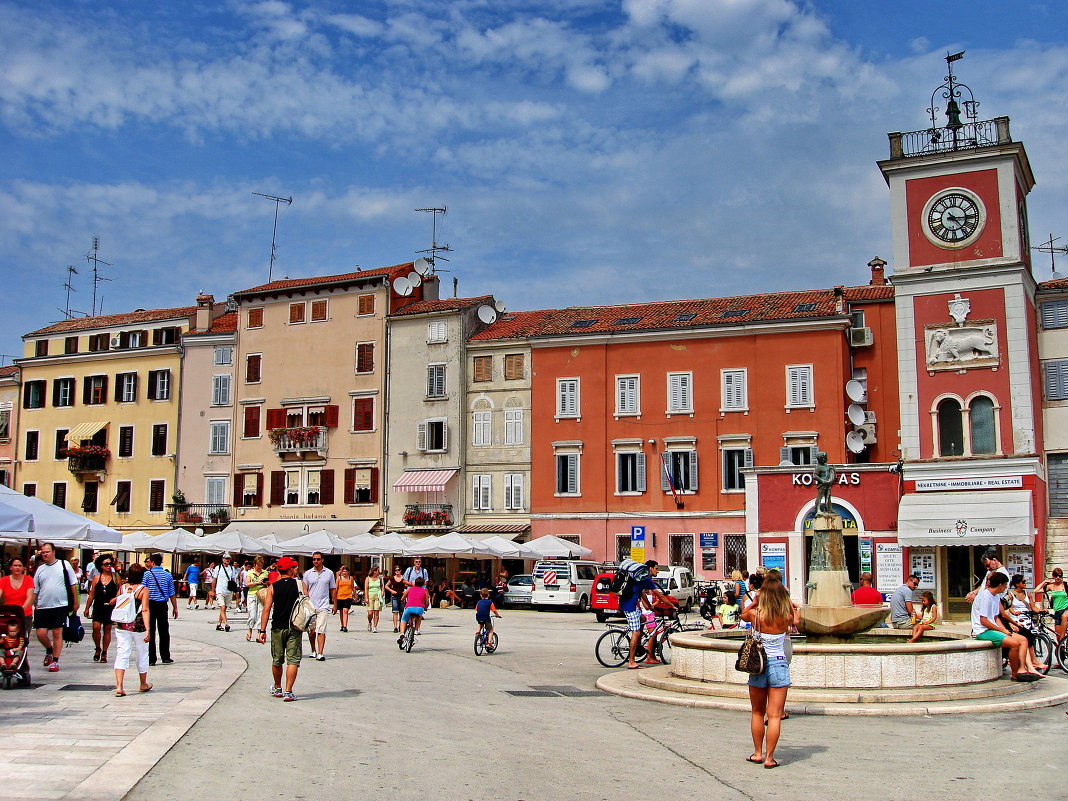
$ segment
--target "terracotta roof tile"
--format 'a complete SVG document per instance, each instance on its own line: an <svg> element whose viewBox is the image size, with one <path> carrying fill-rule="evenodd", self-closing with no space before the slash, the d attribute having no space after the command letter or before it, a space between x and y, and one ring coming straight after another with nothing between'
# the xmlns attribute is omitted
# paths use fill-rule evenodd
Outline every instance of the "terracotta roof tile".
<svg viewBox="0 0 1068 801"><path fill-rule="evenodd" d="M1068 289L1068 278L1059 278L1042 282L1038 284L1038 289L1042 291L1061 290Z"/></svg>
<svg viewBox="0 0 1068 801"><path fill-rule="evenodd" d="M4 378L12 376L17 375L19 371L19 367L16 365L9 365L7 366L0 367L0 378Z"/></svg>
<svg viewBox="0 0 1068 801"><path fill-rule="evenodd" d="M852 302L874 300L892 300L895 296L895 290L893 285L889 284L882 285L865 285L845 288L845 296L847 300Z"/></svg>
<svg viewBox="0 0 1068 801"><path fill-rule="evenodd" d="M490 295L468 298L451 298L436 300L421 300L393 312L391 316L401 316L469 308L476 305L494 302L494 297Z"/></svg>
<svg viewBox="0 0 1068 801"><path fill-rule="evenodd" d="M234 293L235 297L250 295L270 294L276 292L334 284L344 284L382 276L406 275L414 269L412 261L402 264L369 270L363 270L341 274L293 279L284 279L257 286Z"/></svg>
<svg viewBox="0 0 1068 801"><path fill-rule="evenodd" d="M490 325L484 330L472 337L472 341L487 341L520 338L535 335L539 330L553 315L557 314L559 310L549 309L529 311L508 312L498 317L497 321Z"/></svg>
<svg viewBox="0 0 1068 801"><path fill-rule="evenodd" d="M25 337L111 327L189 318L197 311L195 306L164 309L142 310L125 313L68 319L23 335Z"/></svg>
<svg viewBox="0 0 1068 801"><path fill-rule="evenodd" d="M237 312L227 312L214 319L207 330L192 329L185 333L185 337L200 335L205 335L226 333L230 333L237 330Z"/></svg>

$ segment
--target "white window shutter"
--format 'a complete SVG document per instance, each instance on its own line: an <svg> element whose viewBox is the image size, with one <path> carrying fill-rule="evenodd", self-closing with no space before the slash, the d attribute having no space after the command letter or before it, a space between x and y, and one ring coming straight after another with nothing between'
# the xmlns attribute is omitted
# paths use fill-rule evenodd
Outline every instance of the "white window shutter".
<svg viewBox="0 0 1068 801"><path fill-rule="evenodd" d="M743 467L754 467L754 453L752 448L745 448L743 456Z"/></svg>
<svg viewBox="0 0 1068 801"><path fill-rule="evenodd" d="M472 482L471 486L472 490L471 499L471 507L476 510L480 509L480 482L481 476L477 475L472 475Z"/></svg>
<svg viewBox="0 0 1068 801"><path fill-rule="evenodd" d="M482 509L488 510L492 509L492 475L484 475L482 482Z"/></svg>
<svg viewBox="0 0 1068 801"><path fill-rule="evenodd" d="M660 453L660 463L661 489L666 492L672 489L671 485L673 477L669 476L669 471L671 464L671 458L669 452Z"/></svg>
<svg viewBox="0 0 1068 801"><path fill-rule="evenodd" d="M698 488L698 474L697 470L698 464L697 450L693 450L689 452L689 486L686 488L695 492Z"/></svg>
<svg viewBox="0 0 1068 801"><path fill-rule="evenodd" d="M516 510L520 510L524 508L523 489L523 474L513 474L513 483L512 488L513 492L512 499L513 503L512 508Z"/></svg>
<svg viewBox="0 0 1068 801"><path fill-rule="evenodd" d="M790 447L780 447L780 453L779 462L790 462L792 463L790 451Z"/></svg>
<svg viewBox="0 0 1068 801"><path fill-rule="evenodd" d="M639 492L646 492L646 456L643 452L639 452L636 456L636 490Z"/></svg>
<svg viewBox="0 0 1068 801"><path fill-rule="evenodd" d="M569 494L578 492L578 454L569 454L566 459L567 465L567 485Z"/></svg>
<svg viewBox="0 0 1068 801"><path fill-rule="evenodd" d="M441 425L442 439L442 451L448 451L448 425L446 421L442 421Z"/></svg>
<svg viewBox="0 0 1068 801"><path fill-rule="evenodd" d="M427 424L425 421L418 424L417 435L417 449L424 452L427 448Z"/></svg>

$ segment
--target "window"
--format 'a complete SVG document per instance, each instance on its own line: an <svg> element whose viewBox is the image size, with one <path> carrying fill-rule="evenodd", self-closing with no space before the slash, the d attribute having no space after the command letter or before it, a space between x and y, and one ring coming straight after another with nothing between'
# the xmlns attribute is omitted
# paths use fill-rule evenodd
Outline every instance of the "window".
<svg viewBox="0 0 1068 801"><path fill-rule="evenodd" d="M491 430L492 412L488 411L477 411L472 414L473 419L472 424L472 446L488 446L492 444L492 432Z"/></svg>
<svg viewBox="0 0 1068 801"><path fill-rule="evenodd" d="M504 435L506 445L521 445L524 441L524 411L520 409L506 409L504 412L504 424L505 428Z"/></svg>
<svg viewBox="0 0 1068 801"><path fill-rule="evenodd" d="M134 426L120 426L118 432L118 456L128 458L133 456Z"/></svg>
<svg viewBox="0 0 1068 801"><path fill-rule="evenodd" d="M53 381L53 407L71 407L74 405L75 383L75 378L71 377L59 378Z"/></svg>
<svg viewBox="0 0 1068 801"><path fill-rule="evenodd" d="M625 559L630 558L631 552L631 539L630 534L616 534L616 561L621 562Z"/></svg>
<svg viewBox="0 0 1068 801"><path fill-rule="evenodd" d="M25 461L36 461L39 457L39 431L32 430L26 432L24 454Z"/></svg>
<svg viewBox="0 0 1068 801"><path fill-rule="evenodd" d="M230 427L230 421L212 421L210 424L210 431L209 454L225 454L229 452Z"/></svg>
<svg viewBox="0 0 1068 801"><path fill-rule="evenodd" d="M328 302L324 299L311 301L310 318L311 322L326 321L328 318Z"/></svg>
<svg viewBox="0 0 1068 801"><path fill-rule="evenodd" d="M1068 400L1068 359L1058 361L1048 361L1044 363L1044 378L1045 400L1052 401Z"/></svg>
<svg viewBox="0 0 1068 801"><path fill-rule="evenodd" d="M28 497L36 497L36 483L24 483L23 488L23 494Z"/></svg>
<svg viewBox="0 0 1068 801"><path fill-rule="evenodd" d="M131 403L136 401L137 385L137 373L121 373L116 376L116 387L115 398L116 402L127 403Z"/></svg>
<svg viewBox="0 0 1068 801"><path fill-rule="evenodd" d="M556 453L556 495L579 495L579 453Z"/></svg>
<svg viewBox="0 0 1068 801"><path fill-rule="evenodd" d="M59 460L67 458L67 450L68 444L66 439L70 429L61 428L56 430L54 445L54 459Z"/></svg>
<svg viewBox="0 0 1068 801"><path fill-rule="evenodd" d="M744 490L745 478L742 472L743 468L753 466L753 454L751 448L731 447L724 447L722 451L723 469L723 479L722 486L723 490L728 492Z"/></svg>
<svg viewBox="0 0 1068 801"><path fill-rule="evenodd" d="M146 331L133 331L123 332L119 335L120 343L120 348L139 348L147 345Z"/></svg>
<svg viewBox="0 0 1068 801"><path fill-rule="evenodd" d="M357 298L357 312L358 316L364 316L373 315L375 312L375 295L359 295Z"/></svg>
<svg viewBox="0 0 1068 801"><path fill-rule="evenodd" d="M301 475L299 470L284 472L284 486L283 503L286 505L300 505L300 493Z"/></svg>
<svg viewBox="0 0 1068 801"><path fill-rule="evenodd" d="M694 563L694 534L670 534L668 544L668 557L670 565L681 565L689 568L692 574L695 568Z"/></svg>
<svg viewBox="0 0 1068 801"><path fill-rule="evenodd" d="M79 338L75 335L70 337L66 337L64 341L64 354L73 354L78 353L79 343Z"/></svg>
<svg viewBox="0 0 1068 801"><path fill-rule="evenodd" d="M289 306L289 324L300 324L305 322L306 303L301 302L299 303L291 303Z"/></svg>
<svg viewBox="0 0 1068 801"><path fill-rule="evenodd" d="M6 441L10 440L11 434L11 428L10 424L11 418L11 409L7 408L8 409L0 409L0 440Z"/></svg>
<svg viewBox="0 0 1068 801"><path fill-rule="evenodd" d="M1041 310L1042 325L1044 329L1068 328L1068 299L1061 299L1043 302L1040 306Z"/></svg>
<svg viewBox="0 0 1068 801"><path fill-rule="evenodd" d="M680 372L678 373L667 373L668 413L693 413L692 389L692 372Z"/></svg>
<svg viewBox="0 0 1068 801"><path fill-rule="evenodd" d="M995 405L993 400L986 396L980 395L973 398L969 406L969 419L971 454L993 454L997 452L995 416Z"/></svg>
<svg viewBox="0 0 1068 801"><path fill-rule="evenodd" d="M446 397L446 365L442 364L432 364L427 366L427 397L436 398Z"/></svg>
<svg viewBox="0 0 1068 801"><path fill-rule="evenodd" d="M486 382L492 380L492 356L475 356L473 359L473 382Z"/></svg>
<svg viewBox="0 0 1068 801"><path fill-rule="evenodd" d="M231 402L230 394L231 386L231 376L226 374L213 375L212 400L212 406L229 406Z"/></svg>
<svg viewBox="0 0 1068 801"><path fill-rule="evenodd" d="M427 343L441 343L447 341L447 322L442 321L428 323L427 336Z"/></svg>
<svg viewBox="0 0 1068 801"><path fill-rule="evenodd" d="M217 346L214 348L213 363L218 366L231 365L233 357L233 347L228 345L224 346Z"/></svg>
<svg viewBox="0 0 1068 801"><path fill-rule="evenodd" d="M617 475L616 488L616 493L642 493L646 491L646 455L642 452L616 452L616 471Z"/></svg>
<svg viewBox="0 0 1068 801"><path fill-rule="evenodd" d="M472 476L472 501L471 508L475 510L492 510L492 476L487 474L477 474Z"/></svg>
<svg viewBox="0 0 1068 801"><path fill-rule="evenodd" d="M38 357L48 356L48 339L38 340L35 343L35 356Z"/></svg>
<svg viewBox="0 0 1068 801"><path fill-rule="evenodd" d="M353 399L353 420L352 431L374 431L374 399L370 397L359 397Z"/></svg>
<svg viewBox="0 0 1068 801"><path fill-rule="evenodd" d="M163 456L167 455L167 444L168 426L165 424L154 424L152 428L151 455L156 456Z"/></svg>
<svg viewBox="0 0 1068 801"><path fill-rule="evenodd" d="M505 509L511 511L521 511L524 507L524 477L522 473L508 473L504 475L505 487Z"/></svg>
<svg viewBox="0 0 1068 801"><path fill-rule="evenodd" d="M356 363L355 372L361 374L372 373L374 369L374 342L366 342L356 344Z"/></svg>
<svg viewBox="0 0 1068 801"><path fill-rule="evenodd" d="M944 456L962 456L964 452L963 416L960 402L953 398L946 398L937 405L937 412L939 455Z"/></svg>
<svg viewBox="0 0 1068 801"><path fill-rule="evenodd" d="M262 356L259 354L251 354L246 357L245 381L247 384L258 383L261 381L261 362Z"/></svg>
<svg viewBox="0 0 1068 801"><path fill-rule="evenodd" d="M96 375L86 377L83 384L83 405L98 405L105 404L107 400L107 394L108 376L104 375Z"/></svg>
<svg viewBox="0 0 1068 801"><path fill-rule="evenodd" d="M152 337L153 345L163 345L176 344L181 330L177 327L169 326L152 330Z"/></svg>
<svg viewBox="0 0 1068 801"><path fill-rule="evenodd" d="M525 355L521 353L519 354L506 354L504 358L504 376L505 380L522 380L525 376Z"/></svg>
<svg viewBox="0 0 1068 801"><path fill-rule="evenodd" d="M163 369L148 372L148 398L151 400L169 400L171 396L171 369Z"/></svg>
<svg viewBox="0 0 1068 801"><path fill-rule="evenodd" d="M747 388L747 369L727 369L721 371L721 408L725 411L739 411L748 409Z"/></svg>
<svg viewBox="0 0 1068 801"><path fill-rule="evenodd" d="M165 507L164 505L165 495L165 480L151 480L149 490L149 512L163 512Z"/></svg>
<svg viewBox="0 0 1068 801"><path fill-rule="evenodd" d="M815 456L818 449L815 445L788 445L780 448L780 461L799 466L815 464L816 460Z"/></svg>
<svg viewBox="0 0 1068 801"><path fill-rule="evenodd" d="M115 513L129 513L131 510L132 481L118 481L116 484L116 493L112 503L115 507Z"/></svg>
<svg viewBox="0 0 1068 801"><path fill-rule="evenodd" d="M33 380L25 382L23 390L23 408L30 409L44 408L45 402L46 381L42 380Z"/></svg>
<svg viewBox="0 0 1068 801"><path fill-rule="evenodd" d="M698 487L697 450L669 450L662 454L663 460L662 479L661 483L663 491L696 491Z"/></svg>
<svg viewBox="0 0 1068 801"><path fill-rule="evenodd" d="M419 423L417 431L417 447L420 451L433 452L443 452L447 450L447 420L442 419L429 419Z"/></svg>
<svg viewBox="0 0 1068 801"><path fill-rule="evenodd" d="M309 470L306 474L305 504L316 505L322 504L322 485L323 471L317 470Z"/></svg>
<svg viewBox="0 0 1068 801"><path fill-rule="evenodd" d="M95 514L98 510L98 496L99 486L98 482L90 481L86 481L83 486L83 491L82 512L90 514Z"/></svg>
<svg viewBox="0 0 1068 801"><path fill-rule="evenodd" d="M227 479L224 477L207 477L205 480L205 503L210 505L223 506L227 504Z"/></svg>
<svg viewBox="0 0 1068 801"><path fill-rule="evenodd" d="M60 508L66 508L66 504L67 486L65 482L54 482L52 489L52 504Z"/></svg>
<svg viewBox="0 0 1068 801"><path fill-rule="evenodd" d="M258 507L262 505L263 499L263 473L250 473L238 474L235 479L235 505L242 507Z"/></svg>
<svg viewBox="0 0 1068 801"><path fill-rule="evenodd" d="M91 352L105 351L109 349L110 339L108 334L95 334L88 337L88 350Z"/></svg>
<svg viewBox="0 0 1068 801"><path fill-rule="evenodd" d="M801 366L787 366L786 370L787 376L787 408L807 407L814 407L812 380L812 365L803 365Z"/></svg>
<svg viewBox="0 0 1068 801"><path fill-rule="evenodd" d="M616 415L639 415L639 376L616 376Z"/></svg>
<svg viewBox="0 0 1068 801"><path fill-rule="evenodd" d="M344 479L344 502L348 504L366 504L373 503L377 500L378 492L378 468L370 467L368 468L350 468L345 470Z"/></svg>
<svg viewBox="0 0 1068 801"><path fill-rule="evenodd" d="M257 405L253 406L247 406L244 408L243 431L243 437L252 438L260 436L260 425L261 407Z"/></svg>
<svg viewBox="0 0 1068 801"><path fill-rule="evenodd" d="M579 395L579 378L568 378L566 379L557 379L557 417L578 417L580 408Z"/></svg>
<svg viewBox="0 0 1068 801"><path fill-rule="evenodd" d="M263 326L263 314L264 310L261 306L256 308L250 308L247 313L246 322L246 327L250 329L255 328L259 328Z"/></svg>

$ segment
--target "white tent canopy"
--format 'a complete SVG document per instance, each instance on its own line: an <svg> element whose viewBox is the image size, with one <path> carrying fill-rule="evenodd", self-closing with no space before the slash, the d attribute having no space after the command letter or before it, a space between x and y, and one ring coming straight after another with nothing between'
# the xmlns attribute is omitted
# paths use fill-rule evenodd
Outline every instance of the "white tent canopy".
<svg viewBox="0 0 1068 801"><path fill-rule="evenodd" d="M527 555L524 553L521 544L504 538L500 536L492 536L480 541L490 547L496 553L502 557L522 558Z"/></svg>
<svg viewBox="0 0 1068 801"><path fill-rule="evenodd" d="M237 530L222 531L202 538L200 549L203 553L214 554L230 553L255 556L260 555L275 556L280 555L281 549L276 545L269 545L261 540L253 538Z"/></svg>
<svg viewBox="0 0 1068 801"><path fill-rule="evenodd" d="M405 555L409 553L409 548L417 542L413 539L395 532L390 532L380 536L373 536L370 543L358 552L365 555Z"/></svg>
<svg viewBox="0 0 1068 801"><path fill-rule="evenodd" d="M201 550L204 539L182 528L177 528L149 540L136 550L166 553L195 553Z"/></svg>
<svg viewBox="0 0 1068 801"><path fill-rule="evenodd" d="M135 531L123 535L122 542L116 546L117 550L129 551L152 550L152 541L156 538L143 531Z"/></svg>
<svg viewBox="0 0 1068 801"><path fill-rule="evenodd" d="M276 542L284 542L304 536L315 531L315 526L328 526L330 532L342 538L347 538L367 533L378 523L378 519L357 519L349 520L335 519L304 522L297 520L276 521L239 519L231 521L222 531L238 530L251 537L264 541L266 535L273 535Z"/></svg>
<svg viewBox="0 0 1068 801"><path fill-rule="evenodd" d="M494 558L500 555L492 548L481 541L473 540L456 532L450 532L439 536L426 538L411 545L407 550L407 554L412 556L425 555L440 555L469 556L489 558Z"/></svg>
<svg viewBox="0 0 1068 801"><path fill-rule="evenodd" d="M9 520L16 523L26 515L32 516L32 526L4 531L2 536L7 540L72 541L79 543L118 543L122 541L122 535L119 531L34 497L29 497L0 484L0 507L8 508Z"/></svg>
<svg viewBox="0 0 1068 801"><path fill-rule="evenodd" d="M320 552L325 555L340 555L353 554L352 546L344 540L326 530L319 530L294 539L278 543L275 547L283 553L289 555L296 555L309 556L316 552Z"/></svg>
<svg viewBox="0 0 1068 801"><path fill-rule="evenodd" d="M555 557L583 557L592 555L592 550L580 545L550 534L531 540L522 547L533 555L546 558Z"/></svg>

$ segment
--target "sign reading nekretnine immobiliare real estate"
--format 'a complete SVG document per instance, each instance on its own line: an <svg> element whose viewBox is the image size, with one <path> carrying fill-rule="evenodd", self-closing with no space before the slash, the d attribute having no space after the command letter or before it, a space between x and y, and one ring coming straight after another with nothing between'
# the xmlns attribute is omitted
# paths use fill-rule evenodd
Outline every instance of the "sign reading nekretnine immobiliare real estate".
<svg viewBox="0 0 1068 801"><path fill-rule="evenodd" d="M1022 476L1003 476L999 477L984 477L916 480L916 491L974 490L989 489L1010 489L1023 487L1023 481Z"/></svg>

